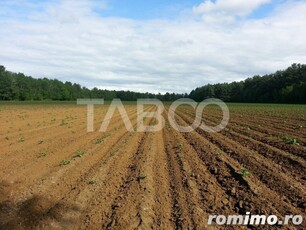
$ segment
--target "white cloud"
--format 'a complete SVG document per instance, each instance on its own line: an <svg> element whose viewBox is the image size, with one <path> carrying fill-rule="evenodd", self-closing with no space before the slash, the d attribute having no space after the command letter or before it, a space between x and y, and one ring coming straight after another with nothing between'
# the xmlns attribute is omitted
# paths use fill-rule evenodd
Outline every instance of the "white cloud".
<svg viewBox="0 0 306 230"><path fill-rule="evenodd" d="M93 1L56 1L43 5L40 11L35 10L24 19L14 18L10 16L0 17L0 44L1 48L0 57L0 64L4 65L10 70L24 73L37 77L48 77L71 81L90 87L98 87L112 89L128 89L138 91L163 92L169 91L182 92L188 92L196 87L209 83L240 80L253 75L273 72L278 69L285 68L294 62L306 63L306 45L304 41L306 34L306 3L289 1L279 6L277 10L268 17L261 19L245 19L230 25L209 23L192 17L175 20L152 20L140 21L118 18L104 18L92 11Z"/></svg>
<svg viewBox="0 0 306 230"><path fill-rule="evenodd" d="M216 0L215 2L211 0L208 0L193 8L193 13L202 15L204 20L209 21L233 22L237 16L240 17L246 16L262 5L271 2L271 0Z"/></svg>

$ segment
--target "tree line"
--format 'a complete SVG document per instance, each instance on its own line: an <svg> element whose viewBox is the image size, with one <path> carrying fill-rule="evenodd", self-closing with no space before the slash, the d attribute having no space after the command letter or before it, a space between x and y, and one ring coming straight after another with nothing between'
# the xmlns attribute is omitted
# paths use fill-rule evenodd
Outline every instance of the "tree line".
<svg viewBox="0 0 306 230"><path fill-rule="evenodd" d="M192 90L189 97L197 101L201 101L207 98L218 98L226 102L237 102L260 103L295 103L306 104L306 64L293 64L285 70L281 71L276 71L275 73L262 76L257 75L243 81L228 83L209 84Z"/></svg>
<svg viewBox="0 0 306 230"><path fill-rule="evenodd" d="M22 73L16 73L5 70L5 67L0 65L0 100L74 100L78 98L103 98L106 100L111 100L115 98L119 98L125 101L133 101L139 98L156 98L163 101L173 101L180 98L184 98L188 97L197 101L201 101L208 98L218 98L226 102L245 102L268 103L301 103L306 104L306 65L302 64L294 64L285 70L276 72L272 74L261 76L256 75L243 81L228 83L209 84L192 90L190 94L182 94L168 93L164 94L142 93L130 91L124 91L106 90L95 88L89 89L78 84L67 81L63 82L56 79L39 78L38 79L26 76Z"/></svg>
<svg viewBox="0 0 306 230"><path fill-rule="evenodd" d="M36 79L29 76L26 76L22 73L14 73L6 70L4 66L0 66L0 100L18 100L22 101L29 100L75 100L79 98L103 98L106 100L111 100L115 98L118 98L124 101L134 101L140 98L144 99L149 98L156 98L165 101L173 101L180 98L189 96L186 94L182 94L168 93L164 94L142 93L130 91L125 91L105 90L96 88L89 89L78 84L69 82L70 81L62 82L56 79L50 79L44 78Z"/></svg>

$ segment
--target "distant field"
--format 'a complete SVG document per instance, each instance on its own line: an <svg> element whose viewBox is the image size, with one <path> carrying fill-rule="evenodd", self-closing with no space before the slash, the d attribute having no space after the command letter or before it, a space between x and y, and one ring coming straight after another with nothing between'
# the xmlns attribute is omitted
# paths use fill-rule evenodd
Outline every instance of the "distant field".
<svg viewBox="0 0 306 230"><path fill-rule="evenodd" d="M95 132L86 133L86 106L78 105L74 102L20 102L16 103L0 102L0 229L40 229L44 228L67 229L207 229L207 219L209 214L244 214L247 210L255 214L274 214L281 217L287 214L299 214L305 216L306 200L306 105L233 104L229 104L230 114L230 121L227 127L219 133L208 133L200 129L187 133L178 132L170 126L167 118L165 128L158 132L137 132L136 104L127 102L125 108L135 129L134 133L127 131L118 112L112 119L107 132L101 134L98 130L108 109L108 105L95 106ZM194 119L194 111L189 106L180 106L176 113L176 121L181 125L191 124ZM203 121L207 124L214 125L220 122L221 110L217 107L211 106L204 110ZM155 124L155 120L147 117L145 124ZM153 111L155 107L147 106L146 111ZM263 225L260 229L270 229ZM300 229L306 228L305 223ZM169 109L168 102L165 110Z"/></svg>
<svg viewBox="0 0 306 230"><path fill-rule="evenodd" d="M53 105L70 104L76 104L76 102L74 101L58 101L46 100L44 101L0 101L0 105L37 105L44 104L49 105L49 104Z"/></svg>
<svg viewBox="0 0 306 230"><path fill-rule="evenodd" d="M8 106L15 105L50 105L54 106L59 105L75 105L78 103L75 101L58 101L46 100L44 101L0 101L0 106L3 105L3 106L8 105ZM136 102L134 101L123 101L124 104L129 105L129 104L136 105ZM111 103L111 101L104 100L104 104L107 105Z"/></svg>

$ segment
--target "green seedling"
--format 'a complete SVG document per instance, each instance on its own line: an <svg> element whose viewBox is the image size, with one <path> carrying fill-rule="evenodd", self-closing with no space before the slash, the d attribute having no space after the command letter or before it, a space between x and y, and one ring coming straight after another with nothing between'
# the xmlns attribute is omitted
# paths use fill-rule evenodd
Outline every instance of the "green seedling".
<svg viewBox="0 0 306 230"><path fill-rule="evenodd" d="M62 160L60 163L60 165L66 165L70 164L70 160Z"/></svg>
<svg viewBox="0 0 306 230"><path fill-rule="evenodd" d="M95 178L92 178L88 183L88 184L95 185L97 182Z"/></svg>
<svg viewBox="0 0 306 230"><path fill-rule="evenodd" d="M67 124L63 118L61 121L60 127L61 126L66 125Z"/></svg>
<svg viewBox="0 0 306 230"><path fill-rule="evenodd" d="M147 174L145 173L141 173L137 178L139 179L137 180L142 180L146 178L147 176Z"/></svg>
<svg viewBox="0 0 306 230"><path fill-rule="evenodd" d="M282 139L285 143L290 144L294 144L299 145L299 143L297 139L286 136L282 137Z"/></svg>
<svg viewBox="0 0 306 230"><path fill-rule="evenodd" d="M41 158L47 156L47 153L45 152L40 152L38 158Z"/></svg>
<svg viewBox="0 0 306 230"><path fill-rule="evenodd" d="M99 138L96 140L96 144L99 144L103 142L105 138L106 139L108 137L109 137L113 134L111 133L110 133L105 136L101 138Z"/></svg>
<svg viewBox="0 0 306 230"><path fill-rule="evenodd" d="M38 144L42 144L43 142L43 140L39 140L38 143Z"/></svg>
<svg viewBox="0 0 306 230"><path fill-rule="evenodd" d="M240 171L243 177L246 177L250 175L250 173L248 169L246 168L241 168Z"/></svg>
<svg viewBox="0 0 306 230"><path fill-rule="evenodd" d="M19 137L19 142L24 142L25 140L26 139L22 136Z"/></svg>
<svg viewBox="0 0 306 230"><path fill-rule="evenodd" d="M181 150L178 154L179 158L184 158L184 154Z"/></svg>
<svg viewBox="0 0 306 230"><path fill-rule="evenodd" d="M220 148L216 148L214 149L218 155L222 154L222 150L218 149Z"/></svg>
<svg viewBox="0 0 306 230"><path fill-rule="evenodd" d="M8 140L9 140L9 136L6 136L5 139Z"/></svg>
<svg viewBox="0 0 306 230"><path fill-rule="evenodd" d="M290 144L294 144L299 145L298 141L295 139L293 139L290 143Z"/></svg>
<svg viewBox="0 0 306 230"><path fill-rule="evenodd" d="M80 150L76 152L73 158L75 158L80 157L80 158L84 156L85 152L82 150Z"/></svg>
<svg viewBox="0 0 306 230"><path fill-rule="evenodd" d="M99 144L103 142L103 138L99 138L96 140L96 144Z"/></svg>

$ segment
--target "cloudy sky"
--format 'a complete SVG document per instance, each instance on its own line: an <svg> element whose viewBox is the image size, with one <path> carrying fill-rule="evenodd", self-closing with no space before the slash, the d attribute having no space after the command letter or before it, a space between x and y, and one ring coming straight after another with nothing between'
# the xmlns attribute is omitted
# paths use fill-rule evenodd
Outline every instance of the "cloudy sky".
<svg viewBox="0 0 306 230"><path fill-rule="evenodd" d="M156 92L189 92L194 88L208 83L227 82L244 79L253 75L271 73L279 69L284 69L293 63L306 63L306 0L138 0L0 0L0 65L4 65L9 71L22 72L37 78L41 77L56 78L63 81L70 81L89 87Z"/></svg>

